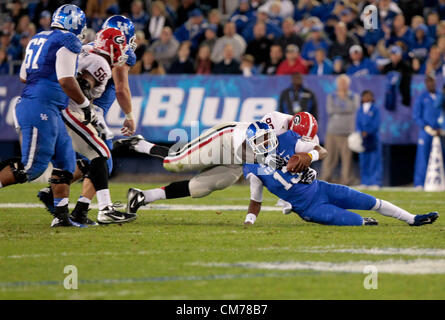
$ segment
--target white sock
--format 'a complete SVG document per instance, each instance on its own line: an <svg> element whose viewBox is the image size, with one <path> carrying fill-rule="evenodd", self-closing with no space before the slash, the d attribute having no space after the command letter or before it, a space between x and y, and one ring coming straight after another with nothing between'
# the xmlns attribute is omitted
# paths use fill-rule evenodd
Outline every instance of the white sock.
<svg viewBox="0 0 445 320"><path fill-rule="evenodd" d="M166 199L166 197L165 190L161 188L156 188L158 189L153 189L142 191L142 192L144 195L145 199L145 203L148 203L153 202L157 200L161 200Z"/></svg>
<svg viewBox="0 0 445 320"><path fill-rule="evenodd" d="M98 204L99 210L103 210L106 207L112 204L109 189L104 189L97 191L96 195L97 195Z"/></svg>
<svg viewBox="0 0 445 320"><path fill-rule="evenodd" d="M91 204L91 200L83 196L80 196L78 200L78 202L84 203Z"/></svg>
<svg viewBox="0 0 445 320"><path fill-rule="evenodd" d="M414 222L415 215L412 214L403 209L402 209L387 201L379 199L377 199L376 204L371 210L375 211L385 216L392 217L406 222L410 224Z"/></svg>
<svg viewBox="0 0 445 320"><path fill-rule="evenodd" d="M144 140L140 140L135 146L135 150L140 153L144 153L149 155L151 150L154 145L154 144Z"/></svg>

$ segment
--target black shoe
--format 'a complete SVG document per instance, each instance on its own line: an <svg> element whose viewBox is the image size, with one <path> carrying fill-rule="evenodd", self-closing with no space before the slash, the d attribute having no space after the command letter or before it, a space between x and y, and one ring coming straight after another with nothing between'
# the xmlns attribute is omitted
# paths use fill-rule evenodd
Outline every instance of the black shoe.
<svg viewBox="0 0 445 320"><path fill-rule="evenodd" d="M86 225L75 222L70 219L69 216L68 206L65 206L65 208L61 210L61 208L57 207L58 210L55 210L55 213L53 214L54 218L51 223L51 227L77 227L82 228L87 227Z"/></svg>
<svg viewBox="0 0 445 320"><path fill-rule="evenodd" d="M130 188L127 193L127 213L135 214L140 207L144 205L145 205L145 197L141 190L134 188Z"/></svg>
<svg viewBox="0 0 445 320"><path fill-rule="evenodd" d="M370 217L366 217L364 218L363 219L364 222L363 225L378 225L378 221L375 219Z"/></svg>
<svg viewBox="0 0 445 320"><path fill-rule="evenodd" d="M435 222L439 216L438 212L430 212L430 213L422 215L416 215L414 219L414 223L410 224L412 226L419 226L427 224L431 224Z"/></svg>
<svg viewBox="0 0 445 320"><path fill-rule="evenodd" d="M99 224L113 224L117 223L118 224L130 222L136 219L137 215L136 214L121 212L116 210L114 206L115 205L110 205L99 211L98 214L97 220Z"/></svg>
<svg viewBox="0 0 445 320"><path fill-rule="evenodd" d="M139 141L144 140L144 137L140 135L136 135L128 138L120 139L119 139L113 142L113 149L114 151L118 151L120 152L129 150L134 151L135 151L135 146Z"/></svg>
<svg viewBox="0 0 445 320"><path fill-rule="evenodd" d="M89 210L88 207L89 205L86 203L78 202L75 208L72 213L71 212L70 218L72 222L76 222L80 224L91 226L96 226L99 224L98 223L90 219L89 219L87 215Z"/></svg>
<svg viewBox="0 0 445 320"><path fill-rule="evenodd" d="M38 192L37 196L40 200L45 206L48 211L52 214L54 214L54 199L52 191L50 187L45 187Z"/></svg>

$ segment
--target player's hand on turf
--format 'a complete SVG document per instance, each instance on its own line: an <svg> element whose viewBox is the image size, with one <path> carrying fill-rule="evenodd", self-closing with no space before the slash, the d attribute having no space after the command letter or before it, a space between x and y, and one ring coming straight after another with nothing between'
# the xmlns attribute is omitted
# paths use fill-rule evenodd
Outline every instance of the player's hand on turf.
<svg viewBox="0 0 445 320"><path fill-rule="evenodd" d="M126 119L124 122L122 130L121 128L121 133L125 136L130 136L134 134L135 130L135 121L132 119Z"/></svg>
<svg viewBox="0 0 445 320"><path fill-rule="evenodd" d="M311 164L312 160L311 156L307 153L298 153L294 155L293 155L288 162L287 166L287 170L290 172L295 173L299 173L304 171L309 168L310 164Z"/></svg>

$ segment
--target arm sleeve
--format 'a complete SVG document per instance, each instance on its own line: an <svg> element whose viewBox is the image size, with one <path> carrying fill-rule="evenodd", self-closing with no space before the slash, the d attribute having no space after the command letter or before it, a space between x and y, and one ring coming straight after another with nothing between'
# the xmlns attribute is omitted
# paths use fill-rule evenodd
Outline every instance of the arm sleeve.
<svg viewBox="0 0 445 320"><path fill-rule="evenodd" d="M73 77L75 76L77 60L77 53L74 53L65 47L61 47L56 54L56 69L57 79L59 80L63 78L69 77Z"/></svg>
<svg viewBox="0 0 445 320"><path fill-rule="evenodd" d="M249 181L250 185L250 195L251 193L250 199L254 201L262 203L263 199L263 184L261 180L258 177L251 173L249 173L246 178Z"/></svg>

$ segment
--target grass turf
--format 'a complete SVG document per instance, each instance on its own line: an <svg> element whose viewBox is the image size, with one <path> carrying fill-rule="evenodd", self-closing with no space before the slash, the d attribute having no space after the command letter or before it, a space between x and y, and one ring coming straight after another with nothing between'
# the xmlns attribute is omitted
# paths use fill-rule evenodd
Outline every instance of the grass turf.
<svg viewBox="0 0 445 320"><path fill-rule="evenodd" d="M334 263L357 261L410 260L424 257L397 254L387 255L360 253L338 253L333 250L344 248L426 248L445 249L445 218L440 218L435 224L421 227L409 227L405 223L369 212L359 212L364 216L374 216L381 224L375 227L330 227L304 222L294 214L285 216L279 211L262 213L253 227L243 228L244 211L224 211L220 215L213 211L163 211L159 210L141 211L137 220L129 224L81 229L73 228L49 228L51 218L45 210L40 208L0 208L0 299L445 299L445 274L411 275L378 273L378 290L365 290L363 284L366 274L358 273L300 270L276 270L240 268L239 262L269 262L322 261ZM445 212L444 193L374 191L369 193L392 202L414 213L423 213L434 210ZM248 205L248 187L239 185L201 199L181 199L158 202L168 204L213 205ZM36 192L44 185L26 184L0 189L0 203L38 203ZM65 265L75 265L78 271L78 290L65 290L62 284L65 277L64 270ZM112 200L124 202L128 184L111 184ZM263 205L271 206L275 204L276 198L266 192ZM80 191L80 184L74 184L72 190L72 204ZM137 185L144 190L154 185ZM212 264L227 263L232 265L223 267ZM96 218L96 210L91 210L90 216ZM444 259L438 255L427 259Z"/></svg>

